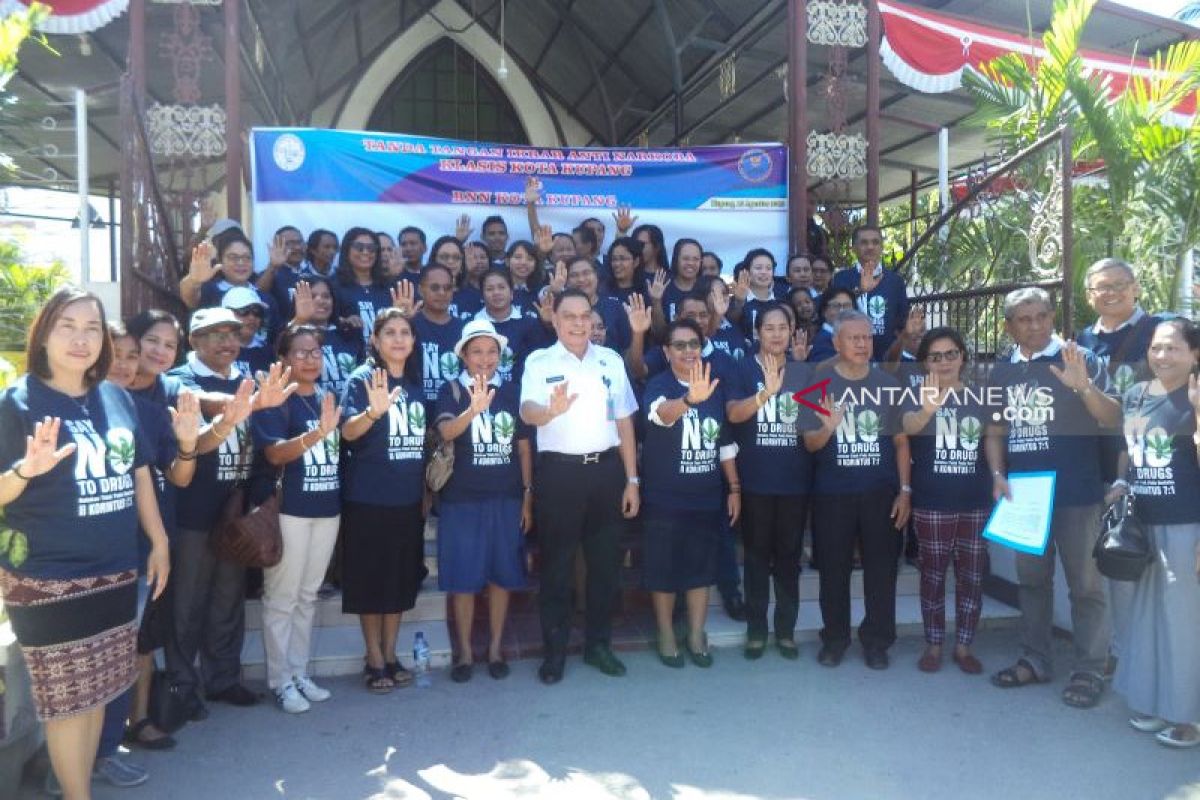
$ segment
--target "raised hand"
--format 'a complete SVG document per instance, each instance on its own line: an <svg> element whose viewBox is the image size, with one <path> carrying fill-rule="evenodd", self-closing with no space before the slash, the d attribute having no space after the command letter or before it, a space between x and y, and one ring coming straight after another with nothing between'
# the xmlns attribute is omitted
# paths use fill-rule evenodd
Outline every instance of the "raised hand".
<svg viewBox="0 0 1200 800"><path fill-rule="evenodd" d="M909 313L904 326L904 334L908 343L915 343L919 342L926 332L926 320L924 307L919 305L910 307Z"/></svg>
<svg viewBox="0 0 1200 800"><path fill-rule="evenodd" d="M750 292L750 281L749 270L745 269L738 276L732 287L733 296L740 302L744 303Z"/></svg>
<svg viewBox="0 0 1200 800"><path fill-rule="evenodd" d="M866 294L872 291L879 285L882 280L882 268L878 277L875 273L875 265L861 265L861 272L859 286L862 293Z"/></svg>
<svg viewBox="0 0 1200 800"><path fill-rule="evenodd" d="M469 214L462 214L457 220L454 237L461 242L466 242L469 238L474 229L471 227Z"/></svg>
<svg viewBox="0 0 1200 800"><path fill-rule="evenodd" d="M650 330L652 318L651 311L647 308L644 298L637 292L630 295L629 302L624 306L632 332L644 334Z"/></svg>
<svg viewBox="0 0 1200 800"><path fill-rule="evenodd" d="M719 320L724 318L730 306L730 295L728 291L723 291L716 288L714 280L714 286L709 293L709 302L714 314Z"/></svg>
<svg viewBox="0 0 1200 800"><path fill-rule="evenodd" d="M357 315L352 315L339 318L339 327L350 328L358 330L362 330L364 326L361 316Z"/></svg>
<svg viewBox="0 0 1200 800"><path fill-rule="evenodd" d="M797 328L793 333L791 343L791 352L793 360L798 361L806 361L811 348L808 342L808 331L802 328Z"/></svg>
<svg viewBox="0 0 1200 800"><path fill-rule="evenodd" d="M281 235L277 235L273 238L269 247L268 256L268 268L277 268L283 266L286 262L287 248Z"/></svg>
<svg viewBox="0 0 1200 800"><path fill-rule="evenodd" d="M280 406L298 388L298 384L290 381L291 367L286 367L280 362L274 362L266 373L258 372L258 390L254 395L252 403L254 410L258 410Z"/></svg>
<svg viewBox="0 0 1200 800"><path fill-rule="evenodd" d="M568 269L565 261L560 260L557 263L552 277L549 282L548 289L554 294L561 293L566 287Z"/></svg>
<svg viewBox="0 0 1200 800"><path fill-rule="evenodd" d="M300 324L305 323L312 319L315 312L311 286L305 281L299 281L295 287L293 322Z"/></svg>
<svg viewBox="0 0 1200 800"><path fill-rule="evenodd" d="M489 387L482 374L476 374L473 378L471 385L468 389L470 398L469 408L472 416L477 416L488 410L495 394L495 388Z"/></svg>
<svg viewBox="0 0 1200 800"><path fill-rule="evenodd" d="M638 218L637 216L631 216L631 207L627 205L618 205L617 211L612 214L614 220L619 234L626 235L628 231L634 227Z"/></svg>
<svg viewBox="0 0 1200 800"><path fill-rule="evenodd" d="M945 403L949 395L949 388L941 386L936 374L930 373L925 377L920 391L922 411L929 416L933 416Z"/></svg>
<svg viewBox="0 0 1200 800"><path fill-rule="evenodd" d="M832 395L827 395L820 403L827 413L818 415L823 429L832 434L842 422L846 413L846 409L840 404L834 402Z"/></svg>
<svg viewBox="0 0 1200 800"><path fill-rule="evenodd" d="M658 303L662 301L669 279L666 271L662 269L657 269L652 280L648 282L648 292L653 302Z"/></svg>
<svg viewBox="0 0 1200 800"><path fill-rule="evenodd" d="M215 252L211 243L206 240L193 247L188 274L201 283L205 283L214 277L220 268L214 262Z"/></svg>
<svg viewBox="0 0 1200 800"><path fill-rule="evenodd" d="M691 367L689 378L689 387L686 397L689 404L694 406L703 402L711 396L719 384L721 380L711 378L711 364L699 362Z"/></svg>
<svg viewBox="0 0 1200 800"><path fill-rule="evenodd" d="M539 225L536 230L534 243L539 253L545 256L549 255L552 251L553 247L553 229L548 225Z"/></svg>
<svg viewBox="0 0 1200 800"><path fill-rule="evenodd" d="M390 289L393 306L398 309L404 317L412 317L422 306L424 301L415 301L415 287L409 280L400 280Z"/></svg>
<svg viewBox="0 0 1200 800"><path fill-rule="evenodd" d="M775 396L781 391L783 382L783 371L784 363L781 357L763 354L761 360L764 377L764 389L768 396Z"/></svg>
<svg viewBox="0 0 1200 800"><path fill-rule="evenodd" d="M188 390L180 390L177 399L177 404L175 408L168 407L171 419L172 429L177 441L180 450L185 452L194 451L198 440L201 422L201 414L199 400L196 394Z"/></svg>
<svg viewBox="0 0 1200 800"><path fill-rule="evenodd" d="M336 429L340 420L342 409L336 403L334 396L332 392L326 392L322 398L321 411L318 425L318 429L323 439Z"/></svg>
<svg viewBox="0 0 1200 800"><path fill-rule="evenodd" d="M382 369L374 369L371 374L367 386L368 407L367 412L371 418L377 421L387 414L389 408L398 400L402 393L402 387L397 387L389 392L388 388L388 380L386 371Z"/></svg>
<svg viewBox="0 0 1200 800"><path fill-rule="evenodd" d="M1077 344L1073 340L1062 347L1063 368L1059 368L1054 365L1049 365L1049 371L1067 387L1076 392L1085 392L1091 385L1091 380L1088 374L1085 359Z"/></svg>
<svg viewBox="0 0 1200 800"><path fill-rule="evenodd" d="M27 478L37 477L50 471L61 461L75 452L77 446L73 443L56 448L61 424L61 418L46 416L44 420L35 424L33 435L26 437L26 451L20 462L20 474Z"/></svg>
<svg viewBox="0 0 1200 800"><path fill-rule="evenodd" d="M552 418L557 417L567 412L571 407L578 397L578 394L568 394L569 386L569 381L565 381L552 389L548 405L548 410Z"/></svg>
<svg viewBox="0 0 1200 800"><path fill-rule="evenodd" d="M253 404L255 384L252 379L247 378L240 383L233 397L227 402L221 415L221 420L235 426L240 424L248 418L253 408Z"/></svg>
<svg viewBox="0 0 1200 800"><path fill-rule="evenodd" d="M540 179L534 176L527 176L525 180L524 191L524 201L526 205L536 205L540 197L542 186Z"/></svg>

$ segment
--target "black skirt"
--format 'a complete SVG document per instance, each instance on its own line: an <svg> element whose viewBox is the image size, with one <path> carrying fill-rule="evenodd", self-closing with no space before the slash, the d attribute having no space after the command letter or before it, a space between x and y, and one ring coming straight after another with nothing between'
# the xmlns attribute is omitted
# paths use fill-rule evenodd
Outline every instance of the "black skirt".
<svg viewBox="0 0 1200 800"><path fill-rule="evenodd" d="M642 525L644 537L643 555L644 559L643 574L644 589L655 592L678 592L710 586L715 582L718 544L722 529L721 511L689 511L652 507L643 508Z"/></svg>
<svg viewBox="0 0 1200 800"><path fill-rule="evenodd" d="M419 504L403 506L383 506L346 501L343 506L341 518L341 533L344 549L342 567L342 611L351 614L384 614L399 613L413 608L422 582L428 574L424 559L424 522Z"/></svg>

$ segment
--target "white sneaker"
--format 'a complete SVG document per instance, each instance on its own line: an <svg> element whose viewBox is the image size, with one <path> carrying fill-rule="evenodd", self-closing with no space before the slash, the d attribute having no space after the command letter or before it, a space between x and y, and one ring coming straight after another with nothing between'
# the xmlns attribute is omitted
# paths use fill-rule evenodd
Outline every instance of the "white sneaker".
<svg viewBox="0 0 1200 800"><path fill-rule="evenodd" d="M331 696L331 692L319 686L307 676L302 675L300 676L293 676L293 684L306 700L314 702L322 702L328 700Z"/></svg>
<svg viewBox="0 0 1200 800"><path fill-rule="evenodd" d="M1170 722L1151 715L1136 714L1129 719L1129 724L1136 730L1146 733L1157 733L1171 727Z"/></svg>
<svg viewBox="0 0 1200 800"><path fill-rule="evenodd" d="M288 713L296 714L308 711L311 706L294 683L290 682L275 690L276 701L282 710Z"/></svg>

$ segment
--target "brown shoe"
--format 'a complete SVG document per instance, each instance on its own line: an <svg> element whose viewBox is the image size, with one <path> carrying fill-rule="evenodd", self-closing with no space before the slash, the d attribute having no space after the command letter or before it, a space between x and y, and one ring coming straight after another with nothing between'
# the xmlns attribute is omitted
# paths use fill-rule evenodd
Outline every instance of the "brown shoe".
<svg viewBox="0 0 1200 800"><path fill-rule="evenodd" d="M928 673L933 673L939 671L942 665L942 659L940 654L936 654L929 650L926 650L918 661L918 669L923 672Z"/></svg>
<svg viewBox="0 0 1200 800"><path fill-rule="evenodd" d="M953 657L954 662L958 665L961 671L967 674L974 675L980 674L983 670L983 665L974 655L969 653L961 656L956 653Z"/></svg>

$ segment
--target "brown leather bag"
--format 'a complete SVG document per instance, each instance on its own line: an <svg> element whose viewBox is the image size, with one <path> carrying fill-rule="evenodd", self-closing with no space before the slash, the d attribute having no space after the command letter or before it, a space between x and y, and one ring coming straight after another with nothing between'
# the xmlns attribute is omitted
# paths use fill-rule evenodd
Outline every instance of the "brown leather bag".
<svg viewBox="0 0 1200 800"><path fill-rule="evenodd" d="M219 559L247 567L271 567L279 564L283 554L283 543L279 520L280 506L279 491L275 491L259 506L246 510L246 490L237 486L231 493L223 509L211 539L212 548Z"/></svg>

